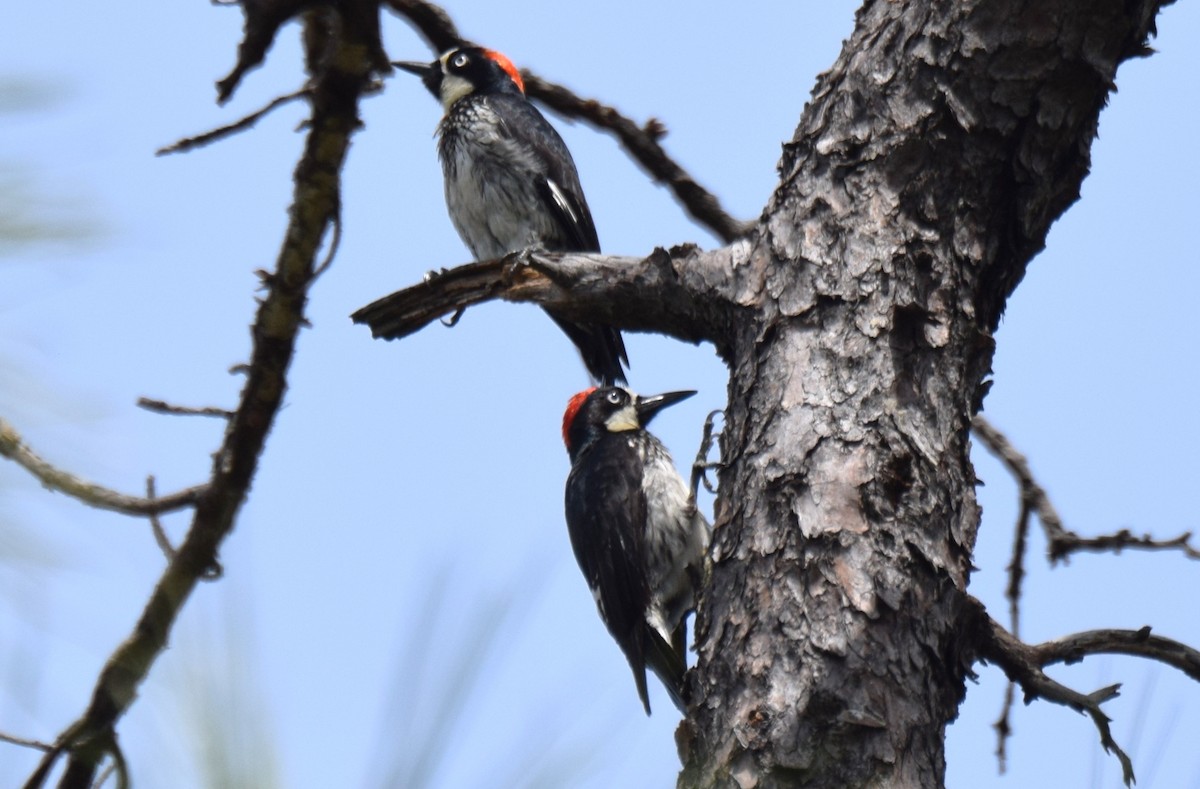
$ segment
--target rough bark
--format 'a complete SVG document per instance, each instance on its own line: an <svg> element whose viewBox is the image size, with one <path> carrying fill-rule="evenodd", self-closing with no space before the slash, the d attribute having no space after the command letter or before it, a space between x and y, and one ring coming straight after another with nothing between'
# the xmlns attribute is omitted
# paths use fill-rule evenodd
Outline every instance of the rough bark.
<svg viewBox="0 0 1200 789"><path fill-rule="evenodd" d="M954 718L973 656L965 594L978 515L968 454L968 424L982 397L992 354L991 332L1030 258L1042 248L1049 225L1077 197L1101 110L1121 60L1143 53L1158 2L987 2L866 3L838 61L821 79L781 162L781 185L761 218L748 259L733 271L741 309L731 333L731 377L710 586L699 611L695 704L680 738L686 761L680 786L933 787L944 785L944 725Z"/></svg>

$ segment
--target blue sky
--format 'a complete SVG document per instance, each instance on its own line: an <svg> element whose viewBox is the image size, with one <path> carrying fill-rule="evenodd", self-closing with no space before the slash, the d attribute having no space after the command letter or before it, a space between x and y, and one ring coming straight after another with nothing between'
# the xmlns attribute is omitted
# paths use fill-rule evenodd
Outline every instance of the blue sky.
<svg viewBox="0 0 1200 789"><path fill-rule="evenodd" d="M624 660L603 629L571 555L561 513L567 463L557 430L565 400L587 382L573 350L536 308L494 304L470 311L453 331L435 326L400 344L376 341L346 316L375 298L469 257L446 217L432 135L440 110L418 81L399 74L366 103L345 173L343 245L313 293L287 396L248 504L223 552L225 579L199 588L119 734L140 786L199 786L196 720L209 705L250 762L286 787L377 786L455 691L467 698L463 720L442 734L447 757L431 769L430 786L528 785L673 786L675 717L661 689L652 689L653 718L643 716ZM185 404L232 406L242 382L226 370L246 359L258 269L272 267L285 223L304 107L287 106L240 136L186 155L155 158L156 148L238 118L301 84L294 25L226 108L215 106L213 84L232 66L242 18L236 9L132 0L117 5L20 3L0 33L0 78L36 81L48 103L0 115L0 176L25 178L27 205L93 231L87 239L0 251L0 412L48 459L111 487L137 493L152 472L162 492L203 481L223 426L215 420L158 416L133 407L139 395ZM1001 328L986 413L1029 457L1069 527L1084 533L1151 530L1167 537L1196 526L1196 294L1200 281L1192 229L1200 167L1191 152L1198 111L1200 9L1181 3L1160 16L1159 55L1123 66L1080 201L1058 224L1011 301ZM615 2L598 4L460 2L449 9L463 31L551 79L668 127L667 149L738 216L755 218L773 188L780 143L789 138L816 75L831 64L852 28L854 4ZM4 464L0 472L0 602L0 731L50 740L83 709L102 661L129 631L163 563L145 522L84 509ZM1036 641L1091 627L1141 627L1200 644L1200 567L1175 555L1082 556L1050 573L1039 534L1031 543L1023 635ZM1015 709L1007 777L997 777L992 728L1004 688L998 669L982 667L948 739L948 785L956 787L1116 787L1120 773L1084 717L1045 702ZM1052 674L1084 691L1122 680L1125 693L1108 706L1117 739L1133 752L1142 787L1200 787L1200 688L1167 668L1129 659L1097 658ZM605 251L631 255L686 241L716 245L604 135L554 119L574 153ZM656 421L656 431L684 464L694 454L704 413L724 405L724 369L711 349L638 334L627 340L638 390L700 389ZM1008 477L985 453L976 452L984 514L971 589L999 616L1017 498ZM404 23L387 20L384 45L396 60L432 56ZM37 755L0 744L0 785L25 777ZM469 684L455 660L470 647L480 667ZM165 524L177 540L188 520L174 515ZM431 628L427 611L441 601L440 625Z"/></svg>

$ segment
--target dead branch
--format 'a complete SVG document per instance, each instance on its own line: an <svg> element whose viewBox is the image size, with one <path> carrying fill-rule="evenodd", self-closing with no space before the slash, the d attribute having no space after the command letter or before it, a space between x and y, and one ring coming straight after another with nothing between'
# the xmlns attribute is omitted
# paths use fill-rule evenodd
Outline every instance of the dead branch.
<svg viewBox="0 0 1200 789"><path fill-rule="evenodd" d="M1017 480L1021 499L1021 515L1018 522L1018 532L1010 578L1010 591L1015 588L1019 596L1020 562L1016 552L1024 549L1022 530L1027 528L1027 521L1030 510L1037 515L1044 528L1048 542L1047 551L1052 564L1069 559L1071 554L1086 551L1093 552L1112 551L1118 553L1126 548L1145 550L1179 550L1188 558L1200 560L1200 550L1191 544L1192 535L1190 531L1169 539L1155 539L1151 535L1135 536L1127 528L1112 534L1086 538L1066 528L1045 491L1037 482L1024 455L1017 451L1004 435L981 415L976 415L972 422L972 429L988 450L1003 462Z"/></svg>
<svg viewBox="0 0 1200 789"><path fill-rule="evenodd" d="M322 27L341 27L360 42L371 71L383 74L391 70L379 36L378 4L361 0L344 0L335 3L330 0L260 0L256 2L241 0L235 3L219 3L223 5L238 5L244 10L243 35L234 67L226 77L217 82L218 103L223 104L232 96L245 74L259 65L270 48L279 29L290 20L308 14L308 22L316 21L310 12L330 14L318 23ZM315 39L324 39L324 33L313 33L314 25L308 24L305 32ZM322 41L318 48L323 52L327 45ZM314 64L309 60L310 72Z"/></svg>
<svg viewBox="0 0 1200 789"><path fill-rule="evenodd" d="M1151 628L1147 626L1137 630L1096 630L1079 633L1043 643L1032 647L1036 659L1041 666L1057 663L1073 664L1090 655L1099 654L1120 654L1141 657L1156 660L1179 670L1194 680L1200 683L1200 650L1170 639L1151 634Z"/></svg>
<svg viewBox="0 0 1200 789"><path fill-rule="evenodd" d="M1052 541L1067 530L1045 491L1035 479L1025 456L1018 452L1004 434L996 428L982 415L977 414L972 421L972 429L991 453L1003 462L1017 480L1023 502L1027 502L1038 516L1047 534L1047 538Z"/></svg>
<svg viewBox="0 0 1200 789"><path fill-rule="evenodd" d="M151 412L174 415L195 415L219 417L225 419L231 419L234 415L233 411L216 407L194 407L173 405L161 400L139 397L135 405Z"/></svg>
<svg viewBox="0 0 1200 789"><path fill-rule="evenodd" d="M1067 560L1071 554L1086 551L1120 551L1126 548L1149 550L1180 550L1189 558L1200 559L1200 552L1190 544L1191 531L1168 540L1157 540L1148 535L1137 537L1124 529L1112 535L1085 538L1066 528L1044 489L1035 479L1027 459L1011 443L1006 436L981 415L975 415L971 428L987 449L1007 467L1017 481L1020 499L1020 508L1015 531L1011 560L1008 566L1009 580L1005 593L1009 603L1011 631L1014 638L1019 636L1021 584L1025 573L1023 563L1032 516L1036 514L1043 527L1047 540L1047 551L1051 564ZM1011 681L1006 690L1001 713L994 726L999 739L996 753L1003 772L1006 756L1006 740L1011 732L1008 720L1014 697ZM1153 657L1153 654L1128 652Z"/></svg>
<svg viewBox="0 0 1200 789"><path fill-rule="evenodd" d="M691 343L712 339L721 350L724 341L718 330L724 324L715 313L728 308L722 295L709 288L713 300L701 299L709 271L715 279L728 252L700 253L693 247L678 247L668 251L656 250L645 259L594 254L516 253L497 260L482 261L427 275L424 281L383 298L353 313L353 321L370 326L374 337L391 340L408 336L439 318L496 298L514 302L531 302L550 308L570 319L599 321L634 331L657 331Z"/></svg>
<svg viewBox="0 0 1200 789"><path fill-rule="evenodd" d="M1193 535L1190 531L1169 539L1156 539L1149 535L1135 536L1127 529L1123 529L1113 534L1084 538L1068 530L1047 548L1052 563L1066 559L1071 553L1086 552L1112 552L1119 553L1125 549L1152 550L1179 550L1189 559L1200 560L1200 551L1190 543Z"/></svg>
<svg viewBox="0 0 1200 789"><path fill-rule="evenodd" d="M224 103L231 97L245 74L260 64L271 46L280 27L289 20L313 4L312 0L276 0L262 3L237 2L223 3L221 5L237 5L242 7L244 15L243 34L234 68L228 75L217 83L218 93L218 103Z"/></svg>
<svg viewBox="0 0 1200 789"><path fill-rule="evenodd" d="M394 11L408 20L426 39L439 54L463 41L449 15L439 6L419 0L386 0L386 4Z"/></svg>
<svg viewBox="0 0 1200 789"><path fill-rule="evenodd" d="M159 156L189 151L227 137L251 127L273 110L297 99L307 97L310 92L307 87L276 98L261 109L234 122L195 136L181 139L170 145L158 149L155 154Z"/></svg>
<svg viewBox="0 0 1200 789"><path fill-rule="evenodd" d="M132 516L158 515L195 505L208 488L204 485L194 486L160 498L141 498L120 493L87 481L54 466L41 458L28 447L14 428L0 418L0 456L10 459L30 473L49 489L62 493L94 507Z"/></svg>
<svg viewBox="0 0 1200 789"><path fill-rule="evenodd" d="M0 732L0 741L23 747L44 751L48 751L52 749L52 745L37 740L19 737Z"/></svg>
<svg viewBox="0 0 1200 789"><path fill-rule="evenodd" d="M613 134L626 151L654 180L667 186L688 214L698 223L707 228L726 243L747 235L754 223L736 220L724 210L717 197L702 186L666 153L660 142L666 134L666 127L655 118L640 126L611 107L592 99L582 99L565 87L545 80L526 70L523 74L528 94L566 118L579 119Z"/></svg>
<svg viewBox="0 0 1200 789"><path fill-rule="evenodd" d="M181 610L198 581L215 566L218 548L231 531L255 474L263 447L287 388L287 375L322 243L337 213L340 174L352 133L360 126L357 106L375 65L372 55L378 31L366 17L371 3L349 2L338 4L341 16L323 32L310 35L309 40L323 40L330 49L321 60L324 65L311 90L312 117L303 155L296 169L293 205L274 275L268 278L252 331L253 347L241 400L214 458L212 480L197 497L192 525L164 571L132 632L108 659L97 680L87 711L61 733L26 785L30 789L42 786L57 759L64 753L70 756L60 786L71 789L91 787L99 761L109 754L123 767L115 736L115 725L135 699L138 689L163 648ZM330 22L326 16L309 16L305 19L309 28ZM251 35L248 9L247 38Z"/></svg>
<svg viewBox="0 0 1200 789"><path fill-rule="evenodd" d="M175 551L157 515L152 514L149 518L153 535L157 544L168 561L174 559ZM146 488L146 498L152 501L156 499L156 488L155 479L152 475L147 477Z"/></svg>
<svg viewBox="0 0 1200 789"><path fill-rule="evenodd" d="M1046 676L1041 669L1056 663L1073 664L1095 654L1120 654L1156 660L1179 670L1200 683L1200 651L1177 641L1152 634L1149 626L1134 630L1107 629L1082 632L1032 646L1025 644L984 613L980 604L979 609L985 620L980 657L1002 668L1011 682L1021 686L1027 703L1038 697L1066 705L1091 716L1100 733L1102 746L1116 754L1122 763L1126 784L1133 782L1132 763L1112 739L1108 717L1099 709L1102 703L1116 695L1119 685L1115 685L1084 695L1065 687ZM1007 713L1010 705L1006 703L1004 712L996 725L1000 738L999 756L1003 759L1003 745L1009 734Z"/></svg>
<svg viewBox="0 0 1200 789"><path fill-rule="evenodd" d="M1103 703L1119 695L1120 684L1105 687L1088 694L1080 693L1053 680L1042 671L1043 662L1037 648L1023 643L985 613L980 605L980 611L985 620L981 635L979 657L1001 668L1009 679L1021 686L1027 704L1038 698L1061 704L1089 716L1098 730L1102 747L1107 751L1115 754L1121 763L1126 786L1132 785L1135 780L1132 762L1112 737L1109 717L1100 709Z"/></svg>

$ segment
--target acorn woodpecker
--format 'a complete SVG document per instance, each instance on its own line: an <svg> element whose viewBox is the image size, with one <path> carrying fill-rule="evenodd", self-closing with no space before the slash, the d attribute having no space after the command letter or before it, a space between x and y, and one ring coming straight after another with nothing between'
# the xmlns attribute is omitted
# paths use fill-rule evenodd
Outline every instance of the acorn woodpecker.
<svg viewBox="0 0 1200 789"><path fill-rule="evenodd" d="M595 598L599 614L629 662L645 712L650 715L645 669L650 668L661 679L676 707L685 712L684 689L687 614L694 610L711 531L663 444L644 428L659 410L695 394L692 390L642 397L618 386L581 391L569 401L563 420L563 436L572 465L566 485L565 507L568 529L575 556Z"/></svg>
<svg viewBox="0 0 1200 789"><path fill-rule="evenodd" d="M508 58L494 51L465 45L448 50L432 63L397 62L392 65L421 77L428 90L442 102L445 113L438 127L438 150L444 173L446 202L454 226L476 260L495 259L513 252L534 248L558 252L599 252L597 233L581 187L574 162L561 137L525 96L523 78ZM588 370L595 379L607 385L626 380L621 365L629 363L620 332L608 325L575 323L546 310L577 347Z"/></svg>

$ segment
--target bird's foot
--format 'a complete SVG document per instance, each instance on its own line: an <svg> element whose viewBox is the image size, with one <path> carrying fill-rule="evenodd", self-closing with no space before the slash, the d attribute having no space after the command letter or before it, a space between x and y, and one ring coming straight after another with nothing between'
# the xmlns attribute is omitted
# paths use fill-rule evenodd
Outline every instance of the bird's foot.
<svg viewBox="0 0 1200 789"><path fill-rule="evenodd" d="M717 493L716 487L709 480L707 474L709 470L720 470L724 468L724 464L720 462L709 462L708 456L716 439L721 433L715 429L714 421L717 415L724 417L724 411L718 409L709 413L704 422L704 429L701 444L692 466L691 483L691 496L695 502L701 482L709 493Z"/></svg>

